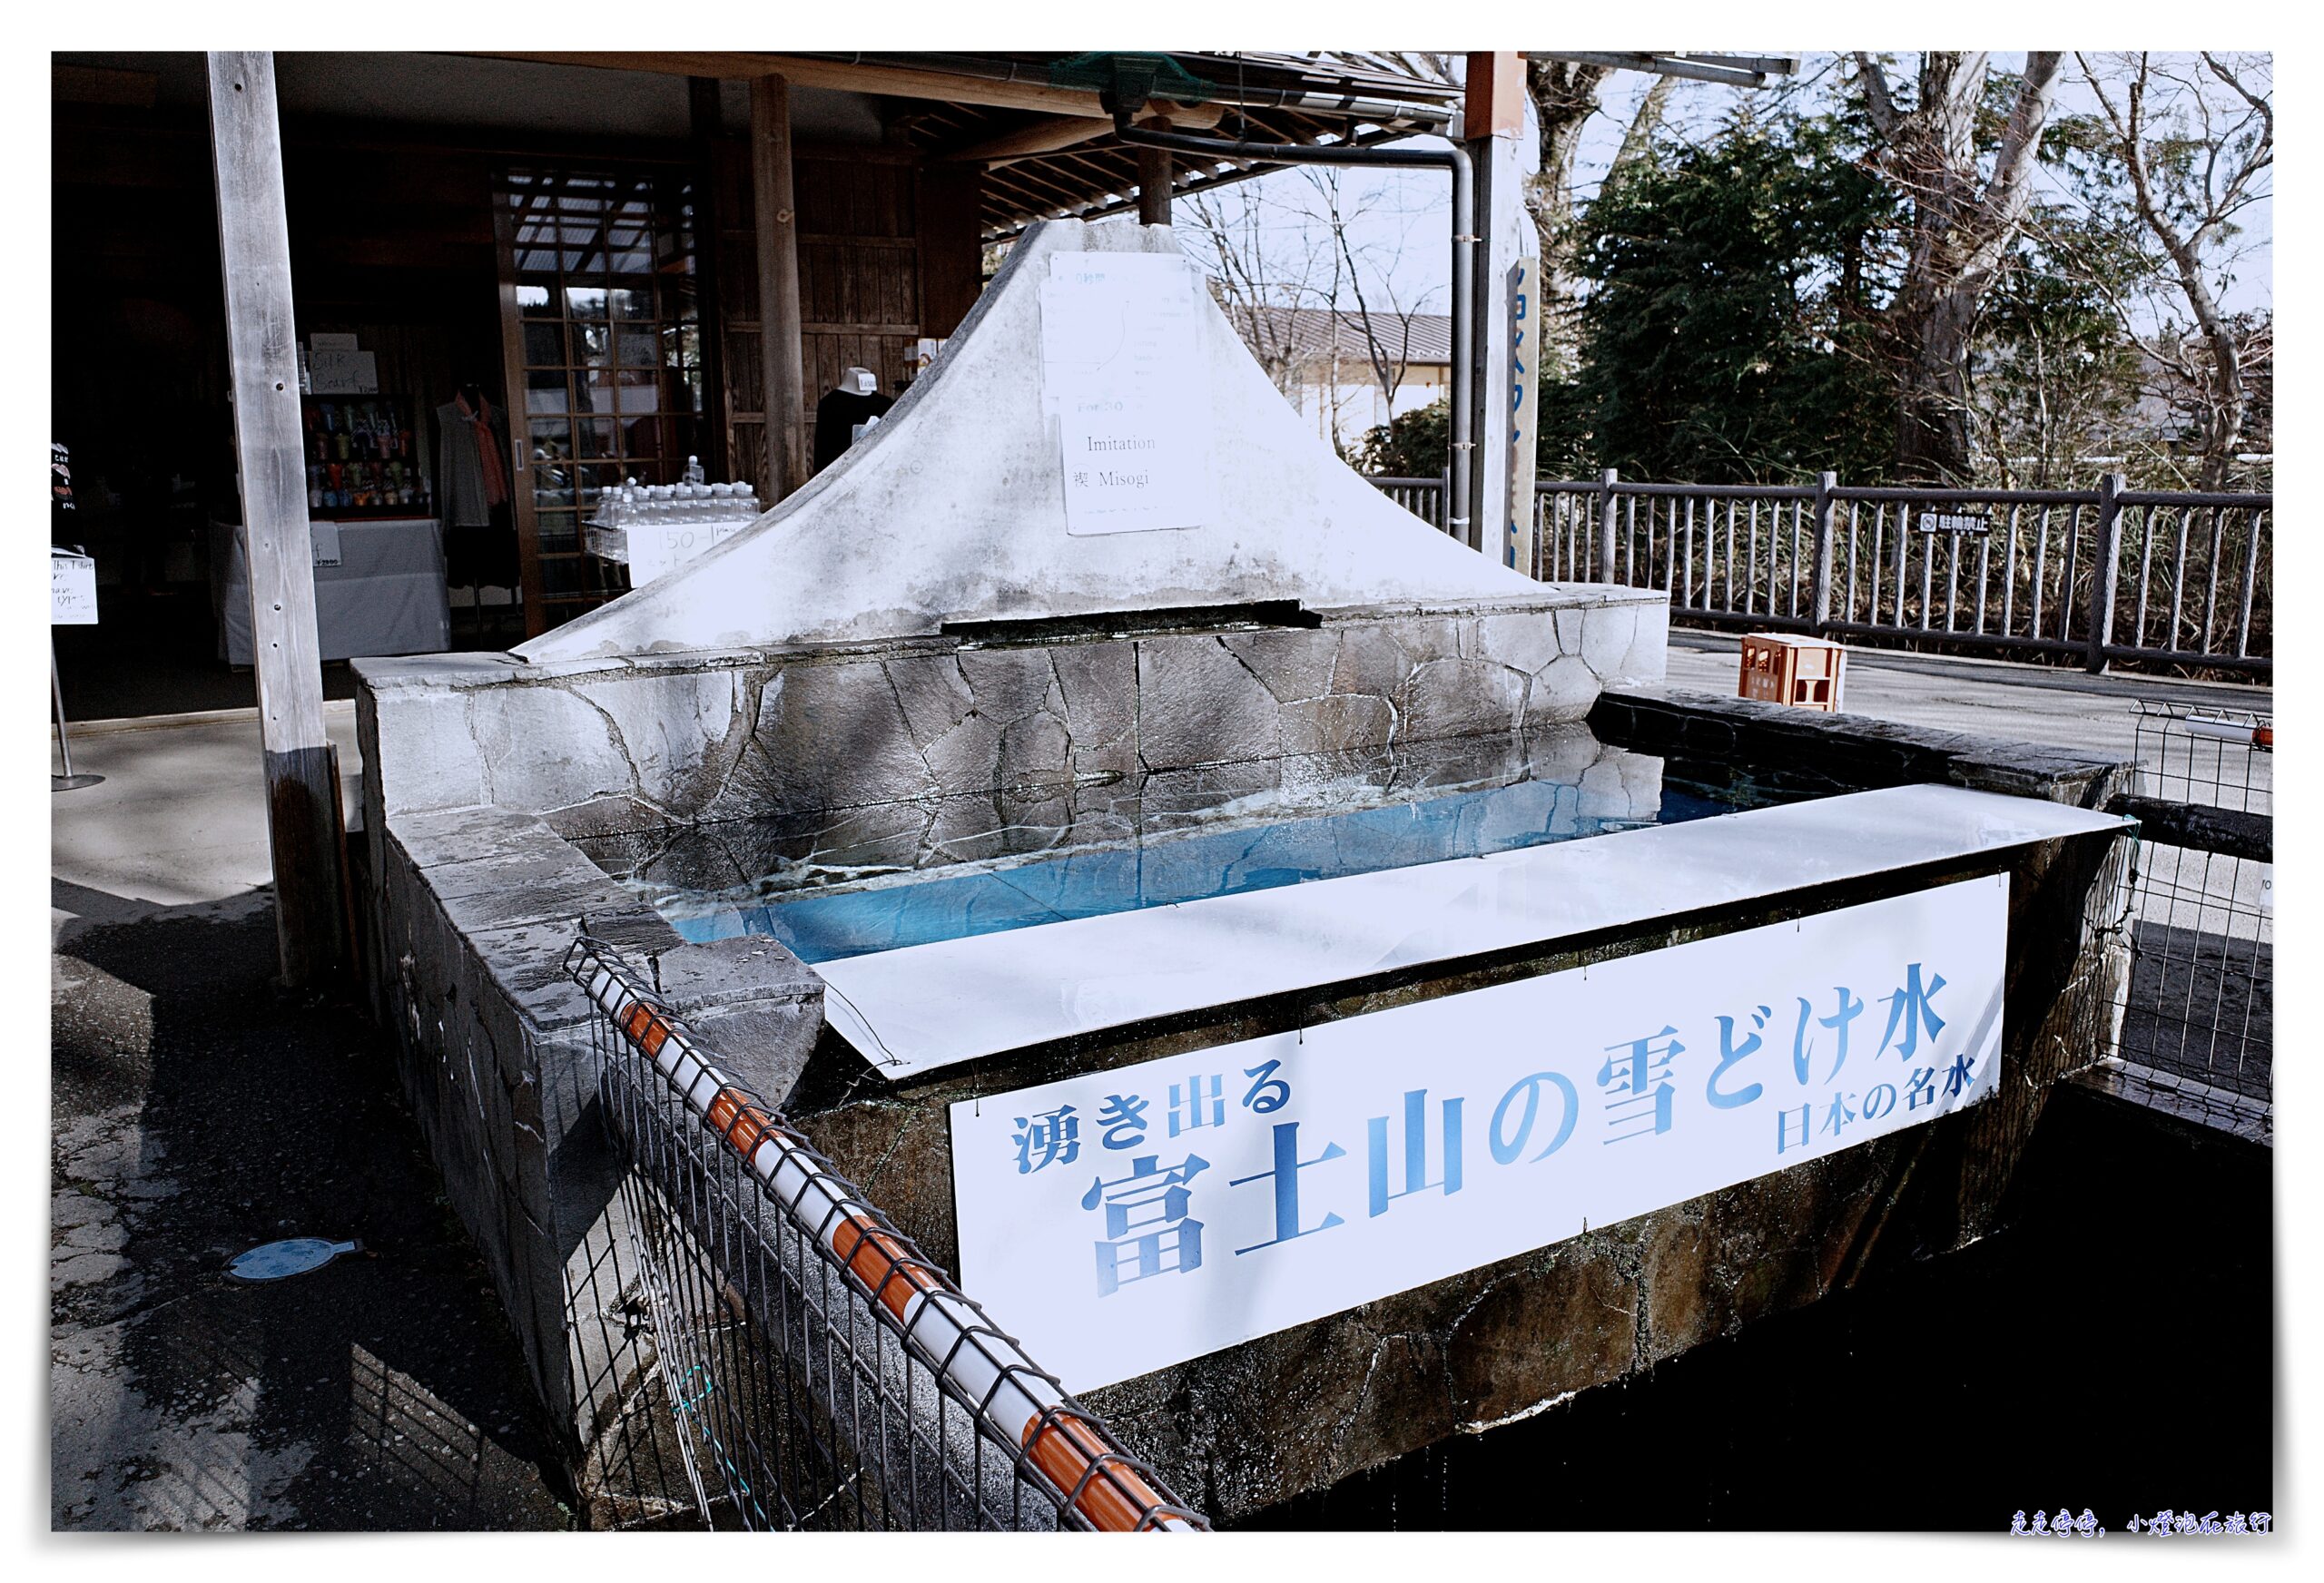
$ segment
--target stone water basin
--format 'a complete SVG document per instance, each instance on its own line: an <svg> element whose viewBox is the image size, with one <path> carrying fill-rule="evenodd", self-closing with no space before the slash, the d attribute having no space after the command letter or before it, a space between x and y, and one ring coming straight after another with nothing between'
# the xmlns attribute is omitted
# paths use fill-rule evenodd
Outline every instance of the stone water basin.
<svg viewBox="0 0 2324 1583"><path fill-rule="evenodd" d="M590 857L655 908L690 942L749 934L775 939L808 964L986 934L1716 817L1778 800L1765 789L1689 782L1669 776L1660 757L1610 747L1578 723L1524 733L1358 753L1324 754L1132 777L1093 777L1088 784L753 820L576 841Z"/></svg>

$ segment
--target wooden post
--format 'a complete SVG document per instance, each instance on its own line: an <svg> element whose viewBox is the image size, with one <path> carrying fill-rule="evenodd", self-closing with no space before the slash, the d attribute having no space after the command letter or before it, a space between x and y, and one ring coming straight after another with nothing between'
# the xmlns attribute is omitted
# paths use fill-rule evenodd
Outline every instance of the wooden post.
<svg viewBox="0 0 2324 1583"><path fill-rule="evenodd" d="M1811 612L1812 632L1821 637L1831 618L1832 586L1835 571L1835 546L1836 505L1833 494L1837 483L1837 473L1825 470L1819 474L1815 502L1815 560L1812 577Z"/></svg>
<svg viewBox="0 0 2324 1583"><path fill-rule="evenodd" d="M1140 146L1137 151L1139 218L1141 225L1171 225L1172 184L1174 176L1171 151ZM1166 118L1157 118L1144 123L1156 131L1169 131L1172 123Z"/></svg>
<svg viewBox="0 0 2324 1583"><path fill-rule="evenodd" d="M705 470L714 480L734 477L728 452L730 411L725 370L725 314L723 290L716 145L723 134L718 80L692 76L688 80L690 125L694 156L693 201L698 346L703 389L699 449Z"/></svg>
<svg viewBox="0 0 2324 1583"><path fill-rule="evenodd" d="M2108 472L2100 476L2085 654L2085 669L2092 674L2104 674L2110 664L2106 650L2111 644L2120 568L2121 506L2117 497L2127 486L2127 476Z"/></svg>
<svg viewBox="0 0 2324 1583"><path fill-rule="evenodd" d="M753 78L751 86L752 153L762 347L768 504L784 497L806 482L810 466L803 437L806 406L798 248L787 81L777 74Z"/></svg>
<svg viewBox="0 0 2324 1583"><path fill-rule="evenodd" d="M1617 469L1610 467L1603 470L1600 541L1598 547L1598 582L1610 584L1617 582L1617 555L1615 538L1617 528L1618 497L1614 490L1620 476Z"/></svg>
<svg viewBox="0 0 2324 1583"><path fill-rule="evenodd" d="M272 55L266 52L217 52L206 56L241 505L282 978L295 988L335 975L351 960L351 912L337 760L324 728L284 191Z"/></svg>

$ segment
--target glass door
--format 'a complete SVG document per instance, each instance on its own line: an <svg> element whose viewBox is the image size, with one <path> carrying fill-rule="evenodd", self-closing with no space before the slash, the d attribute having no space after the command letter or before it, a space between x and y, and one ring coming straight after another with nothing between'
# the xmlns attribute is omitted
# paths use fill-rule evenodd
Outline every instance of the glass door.
<svg viewBox="0 0 2324 1583"><path fill-rule="evenodd" d="M522 169L503 172L496 204L517 485L517 511L527 632L535 635L622 592L622 574L586 555L581 530L601 491L629 478L653 485L680 481L689 456L705 452L694 224L691 182L680 169Z"/></svg>

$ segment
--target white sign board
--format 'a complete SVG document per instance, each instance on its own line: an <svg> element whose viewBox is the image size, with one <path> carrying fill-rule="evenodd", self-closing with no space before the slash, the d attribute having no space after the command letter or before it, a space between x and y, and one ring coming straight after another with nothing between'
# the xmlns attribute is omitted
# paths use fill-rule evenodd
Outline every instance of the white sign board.
<svg viewBox="0 0 2324 1583"><path fill-rule="evenodd" d="M1041 298L1044 408L1058 418L1068 533L1089 535L1200 526L1212 514L1208 418L1196 371L1197 323L1195 270L1184 258L1173 255L1078 253L1053 254Z"/></svg>
<svg viewBox="0 0 2324 1583"><path fill-rule="evenodd" d="M96 624L98 620L94 561L92 557L53 547L52 552L52 624Z"/></svg>
<svg viewBox="0 0 2324 1583"><path fill-rule="evenodd" d="M310 394L319 395L374 394L379 390L375 352L310 345L309 361Z"/></svg>
<svg viewBox="0 0 2324 1583"><path fill-rule="evenodd" d="M1077 1393L1127 1379L1757 1177L1971 1106L1994 1092L1999 1061L2008 877L2000 875L1178 1056L954 1104L950 1118L961 1283Z"/></svg>
<svg viewBox="0 0 2324 1583"><path fill-rule="evenodd" d="M1984 536L1989 534L1991 526L1990 517L1983 514L1970 513L1941 513L1925 512L1919 516L1918 526L1922 533L1930 535L1945 534L1967 536Z"/></svg>
<svg viewBox="0 0 2324 1583"><path fill-rule="evenodd" d="M738 517L685 524L633 525L625 528L625 545L631 585L633 590L702 555L757 520L753 517Z"/></svg>
<svg viewBox="0 0 2324 1583"><path fill-rule="evenodd" d="M311 565L318 567L340 567L343 561L339 523L330 519L310 519L310 525Z"/></svg>

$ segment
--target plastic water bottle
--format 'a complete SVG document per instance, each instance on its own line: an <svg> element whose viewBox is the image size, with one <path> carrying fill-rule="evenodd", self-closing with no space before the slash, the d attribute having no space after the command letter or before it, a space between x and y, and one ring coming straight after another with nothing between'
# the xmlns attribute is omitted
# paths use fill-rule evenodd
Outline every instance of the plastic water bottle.
<svg viewBox="0 0 2324 1583"><path fill-rule="evenodd" d="M697 456L689 455L684 480L690 486L702 486L705 481L705 475Z"/></svg>

